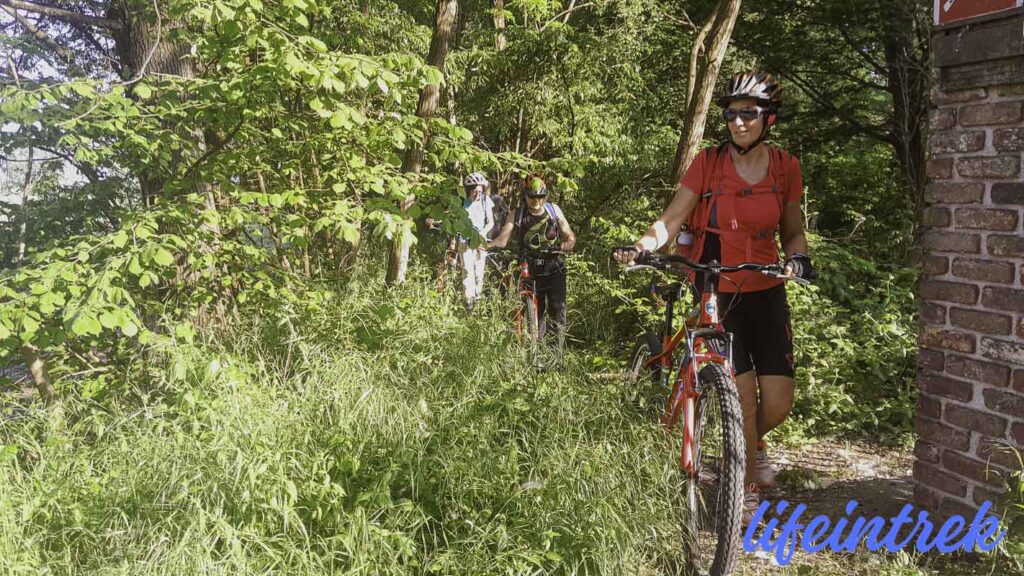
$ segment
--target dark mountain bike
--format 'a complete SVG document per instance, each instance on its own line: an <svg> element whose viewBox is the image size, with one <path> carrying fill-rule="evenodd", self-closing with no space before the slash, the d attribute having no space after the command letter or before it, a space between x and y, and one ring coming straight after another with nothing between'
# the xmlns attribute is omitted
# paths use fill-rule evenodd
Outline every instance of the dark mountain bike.
<svg viewBox="0 0 1024 576"><path fill-rule="evenodd" d="M783 276L782 265L742 264L735 266L724 266L714 261L701 265L679 256L642 254L626 270L653 269L682 274L692 271L705 273L699 302L679 328L675 328L675 305L691 286L690 279L656 286L655 292L665 300L665 308L660 334L648 333L641 337L632 356L629 375L631 386L667 389L671 375L675 378L661 421L671 431L682 417L682 451L680 465L685 477L683 494L685 513L684 555L691 572L703 575L724 576L732 573L740 545L745 463L745 445L742 416L732 360L732 335L723 329L720 320L718 285L722 273L743 270L758 271L773 277L805 281ZM615 251L636 251L631 247L622 247Z"/></svg>

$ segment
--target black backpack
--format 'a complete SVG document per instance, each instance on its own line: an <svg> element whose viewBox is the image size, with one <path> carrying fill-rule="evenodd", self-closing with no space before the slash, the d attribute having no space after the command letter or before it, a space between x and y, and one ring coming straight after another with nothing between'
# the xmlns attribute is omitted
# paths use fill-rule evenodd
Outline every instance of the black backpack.
<svg viewBox="0 0 1024 576"><path fill-rule="evenodd" d="M496 194L492 194L491 198L492 207L493 225L488 235L489 240L496 239L504 226L509 210L508 205L500 195Z"/></svg>

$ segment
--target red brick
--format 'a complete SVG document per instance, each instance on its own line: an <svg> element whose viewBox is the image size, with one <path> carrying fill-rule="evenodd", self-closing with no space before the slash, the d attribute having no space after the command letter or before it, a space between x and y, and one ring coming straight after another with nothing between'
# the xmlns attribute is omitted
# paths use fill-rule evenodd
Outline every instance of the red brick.
<svg viewBox="0 0 1024 576"><path fill-rule="evenodd" d="M922 322L937 325L945 325L947 320L947 314L945 306L931 302L924 301L921 307L921 311L919 317Z"/></svg>
<svg viewBox="0 0 1024 576"><path fill-rule="evenodd" d="M933 251L943 252L980 253L981 241L981 237L976 234L969 234L953 232L935 231L928 231L923 234L922 239L922 246Z"/></svg>
<svg viewBox="0 0 1024 576"><path fill-rule="evenodd" d="M993 309L1024 313L1024 290L1017 288L1009 288L986 286L983 291L982 298L982 303L986 308Z"/></svg>
<svg viewBox="0 0 1024 576"><path fill-rule="evenodd" d="M945 408L944 421L957 427L978 432L988 436L998 437L1004 435L1009 422L1003 417L953 403L949 403Z"/></svg>
<svg viewBox="0 0 1024 576"><path fill-rule="evenodd" d="M985 146L986 135L984 131L941 131L933 133L930 137L929 144L932 154L962 153L969 152L976 152L983 149Z"/></svg>
<svg viewBox="0 0 1024 576"><path fill-rule="evenodd" d="M934 109L930 112L929 119L929 126L932 131L945 130L953 127L956 123L956 108L946 108L942 109Z"/></svg>
<svg viewBox="0 0 1024 576"><path fill-rule="evenodd" d="M1004 256L1021 258L1024 257L1024 236L1015 235L1011 236L1003 235L990 235L987 244L989 254L995 256Z"/></svg>
<svg viewBox="0 0 1024 576"><path fill-rule="evenodd" d="M927 275L942 275L948 272L949 268L949 260L947 256L929 255L922 260L922 272Z"/></svg>
<svg viewBox="0 0 1024 576"><path fill-rule="evenodd" d="M923 326L919 332L918 343L923 346L966 353L974 353L976 348L976 340L975 335L959 332L944 330L928 326Z"/></svg>
<svg viewBox="0 0 1024 576"><path fill-rule="evenodd" d="M925 299L967 304L975 304L978 299L978 295L979 291L977 285L929 279L927 279L921 282L920 289L921 296Z"/></svg>
<svg viewBox="0 0 1024 576"><path fill-rule="evenodd" d="M1004 387L1010 382L1010 368L997 364L953 354L945 355L945 371L950 374L967 380L981 382Z"/></svg>
<svg viewBox="0 0 1024 576"><path fill-rule="evenodd" d="M997 87L997 92L999 96L1019 96L1024 95L1024 84L1015 84L1011 85L1006 85Z"/></svg>
<svg viewBox="0 0 1024 576"><path fill-rule="evenodd" d="M932 466L918 460L914 465L914 478L920 483L939 490L946 493L962 497L966 495L967 489L967 483L962 478L958 478L936 467Z"/></svg>
<svg viewBox="0 0 1024 576"><path fill-rule="evenodd" d="M920 507L934 513L938 512L942 497L932 490L917 482L914 488L914 502Z"/></svg>
<svg viewBox="0 0 1024 576"><path fill-rule="evenodd" d="M945 498L942 502L939 509L939 515L944 518L949 518L955 515L959 515L969 521L973 518L976 513L976 509L969 504L953 498Z"/></svg>
<svg viewBox="0 0 1024 576"><path fill-rule="evenodd" d="M937 464L940 460L940 449L936 446L932 444L918 440L915 445L914 452L915 457L920 460L928 463Z"/></svg>
<svg viewBox="0 0 1024 576"><path fill-rule="evenodd" d="M953 158L943 158L941 159L931 159L926 161L926 175L929 180L942 179L948 179L952 177L953 167Z"/></svg>
<svg viewBox="0 0 1024 576"><path fill-rule="evenodd" d="M977 182L929 182L926 186L925 197L926 201L933 203L976 203L981 202L984 194L984 184Z"/></svg>
<svg viewBox="0 0 1024 576"><path fill-rule="evenodd" d="M916 362L918 370L923 370L942 371L944 364L944 353L940 351L922 348L918 350Z"/></svg>
<svg viewBox="0 0 1024 576"><path fill-rule="evenodd" d="M938 489L947 494L952 494L956 496L967 496L967 482L963 479L954 477L943 470L932 465L919 460L913 463L913 479L927 486Z"/></svg>
<svg viewBox="0 0 1024 576"><path fill-rule="evenodd" d="M1024 369L1016 369L1012 376L1011 385L1013 390L1024 393Z"/></svg>
<svg viewBox="0 0 1024 576"><path fill-rule="evenodd" d="M955 276L968 279L987 282L1010 283L1014 281L1015 275L1014 267L1011 263L998 261L963 258L958 257L953 261L952 272Z"/></svg>
<svg viewBox="0 0 1024 576"><path fill-rule="evenodd" d="M1020 420L1024 420L1024 397L1007 391L989 388L983 391L985 406L994 411Z"/></svg>
<svg viewBox="0 0 1024 576"><path fill-rule="evenodd" d="M1017 229L1018 213L1014 210L1007 210L963 208L957 210L955 215L956 223L956 228L977 229L997 231L1011 231Z"/></svg>
<svg viewBox="0 0 1024 576"><path fill-rule="evenodd" d="M958 114L959 124L963 126L994 125L1017 123L1021 117L1021 102L998 102L965 106L961 107Z"/></svg>
<svg viewBox="0 0 1024 576"><path fill-rule="evenodd" d="M918 416L915 420L915 428L920 439L946 448L950 448L964 451L968 450L969 446L970 433L966 431L947 426L934 420Z"/></svg>
<svg viewBox="0 0 1024 576"><path fill-rule="evenodd" d="M1021 465L1017 455L1013 452L1011 443L1005 440L983 437L979 439L978 456L983 460L987 462L991 462L1008 470L1013 470L1018 469Z"/></svg>
<svg viewBox="0 0 1024 576"><path fill-rule="evenodd" d="M931 90L931 99L934 105L938 106L942 106L946 104L952 104L968 102L979 100L986 98L986 90L983 88L975 88L963 90L951 91L941 91L936 87Z"/></svg>
<svg viewBox="0 0 1024 576"><path fill-rule="evenodd" d="M995 486L1002 485L1003 478L1000 469L994 467L983 461L972 458L951 450L943 450L941 460L943 467L948 471L963 477Z"/></svg>
<svg viewBox="0 0 1024 576"><path fill-rule="evenodd" d="M969 402L973 395L973 387L971 383L957 380L934 374L920 373L917 378L918 388L923 391L931 394L965 402Z"/></svg>
<svg viewBox="0 0 1024 576"><path fill-rule="evenodd" d="M1020 156L1003 155L990 157L979 156L973 157L958 157L955 162L956 171L961 177L985 179L990 178L1017 178L1020 174Z"/></svg>
<svg viewBox="0 0 1024 576"><path fill-rule="evenodd" d="M1016 446L1024 451L1024 423L1014 422L1011 426L1010 435Z"/></svg>
<svg viewBox="0 0 1024 576"><path fill-rule="evenodd" d="M949 321L954 326L987 334L1002 335L1007 335L1011 334L1014 319L1010 316L982 311L957 308L951 308L949 312Z"/></svg>
<svg viewBox="0 0 1024 576"><path fill-rule="evenodd" d="M981 355L1002 362L1015 365L1024 365L1024 342L1020 341L1005 341L987 337L981 337Z"/></svg>
<svg viewBox="0 0 1024 576"><path fill-rule="evenodd" d="M993 145L996 151L1001 152L1019 152L1024 150L1024 128L1002 128L993 131Z"/></svg>
<svg viewBox="0 0 1024 576"><path fill-rule="evenodd" d="M996 514L1000 514L1002 510L999 506L1006 492L1005 486L997 489L993 489L978 485L972 489L972 499L976 505L980 507L986 502L991 503Z"/></svg>
<svg viewBox="0 0 1024 576"><path fill-rule="evenodd" d="M924 393L919 393L917 399L916 414L937 420L941 420L942 408L942 404L940 400L932 397Z"/></svg>
<svg viewBox="0 0 1024 576"><path fill-rule="evenodd" d="M999 182L992 185L990 193L991 200L993 204L1002 205L1011 204L1024 205L1024 183L1020 182Z"/></svg>
<svg viewBox="0 0 1024 576"><path fill-rule="evenodd" d="M941 228L949 226L951 219L949 209L940 207L928 207L923 210L922 215L922 225L926 227Z"/></svg>

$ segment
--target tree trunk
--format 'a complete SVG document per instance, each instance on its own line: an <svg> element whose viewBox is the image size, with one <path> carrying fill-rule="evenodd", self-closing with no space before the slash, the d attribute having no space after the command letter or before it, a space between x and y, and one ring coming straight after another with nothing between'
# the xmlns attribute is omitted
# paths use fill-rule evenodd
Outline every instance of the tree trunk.
<svg viewBox="0 0 1024 576"><path fill-rule="evenodd" d="M23 344L21 348L21 352L23 360L28 370L31 375L39 393L47 405L53 404L56 399L56 393L50 382L45 362L42 358L40 349L31 344Z"/></svg>
<svg viewBox="0 0 1024 576"><path fill-rule="evenodd" d="M454 36L458 13L458 0L437 0L435 24L427 59L427 63L443 71L448 48ZM402 222L392 244L385 281L389 285L404 283L407 271L412 226L408 219L407 213L415 201L415 195L410 195L399 204ZM426 119L432 118L437 111L439 98L439 85L427 84L421 91L417 109L417 116ZM423 150L430 135L425 133L422 141L410 147L403 160L403 171L412 174L414 178L421 172L423 160Z"/></svg>
<svg viewBox="0 0 1024 576"><path fill-rule="evenodd" d="M493 0L492 5L492 17L495 29L495 46L497 50L504 50L506 46L504 8L505 10L505 0Z"/></svg>
<svg viewBox="0 0 1024 576"><path fill-rule="evenodd" d="M25 176L22 189L21 198L21 220L19 229L18 248L16 263L20 265L25 258L27 239L28 203L29 205L33 168L34 164L33 159L34 149L30 146L28 150Z"/></svg>
<svg viewBox="0 0 1024 576"><path fill-rule="evenodd" d="M888 71L888 87L893 99L892 142L907 191L907 205L917 213L922 207L926 180L925 167L926 151L925 147L930 87L930 72L927 58L929 46L915 46L919 37L926 44L930 38L931 23L915 17L916 11L905 2L901 2L900 18L895 33L886 36L885 50L886 64Z"/></svg>
<svg viewBox="0 0 1024 576"><path fill-rule="evenodd" d="M691 68L689 96L684 116L682 120L682 130L675 155L671 174L672 184L669 200L674 193L676 185L696 154L703 136L708 112L720 68L730 41L731 34L739 12L741 0L720 0L717 7L704 26L694 43L691 59Z"/></svg>

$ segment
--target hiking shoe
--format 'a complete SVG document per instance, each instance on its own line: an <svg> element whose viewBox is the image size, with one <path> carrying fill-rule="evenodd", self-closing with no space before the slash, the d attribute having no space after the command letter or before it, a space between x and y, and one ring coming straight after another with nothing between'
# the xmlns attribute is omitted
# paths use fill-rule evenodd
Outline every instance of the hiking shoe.
<svg viewBox="0 0 1024 576"><path fill-rule="evenodd" d="M754 481L760 488L764 489L773 488L775 481L775 473L771 465L766 448L759 448L757 452L754 467Z"/></svg>
<svg viewBox="0 0 1024 576"><path fill-rule="evenodd" d="M743 502L742 526L747 526L752 522L753 518L757 511L760 504L759 486L755 483L750 483L745 488Z"/></svg>

